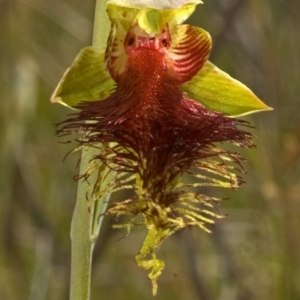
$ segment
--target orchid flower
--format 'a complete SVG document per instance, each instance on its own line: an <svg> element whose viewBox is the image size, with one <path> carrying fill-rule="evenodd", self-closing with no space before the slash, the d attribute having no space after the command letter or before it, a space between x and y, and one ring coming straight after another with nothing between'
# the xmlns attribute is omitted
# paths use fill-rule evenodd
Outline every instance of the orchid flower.
<svg viewBox="0 0 300 300"><path fill-rule="evenodd" d="M211 37L204 29L182 24L190 16L201 1L145 1L116 0L107 2L107 12L112 26L105 51L91 47L84 48L67 71L50 99L78 110L58 126L58 135L72 135L77 143L76 150L86 147L100 149L90 162L90 168L78 177L86 179L104 164L110 170L116 172L115 179L99 192L98 186L102 183L98 180L92 190L99 197L123 189L134 189L134 196L109 205L105 213L118 219L122 215L128 216L128 222L114 227L130 229L137 224L145 225L147 233L141 248L135 259L139 266L150 270L149 277L153 285L153 294L157 289L157 280L164 267L164 262L156 257L155 250L165 238L187 227L197 226L210 233L215 221L223 217L218 208L221 199L203 193L203 186L238 188L243 181L239 175L244 172L242 156L234 151L224 149L219 145L227 143L246 148L254 147L251 134L245 130L251 125L233 117L270 109L245 86L216 67L208 60L212 45ZM182 180L184 174L194 177L193 183L187 183Z"/></svg>

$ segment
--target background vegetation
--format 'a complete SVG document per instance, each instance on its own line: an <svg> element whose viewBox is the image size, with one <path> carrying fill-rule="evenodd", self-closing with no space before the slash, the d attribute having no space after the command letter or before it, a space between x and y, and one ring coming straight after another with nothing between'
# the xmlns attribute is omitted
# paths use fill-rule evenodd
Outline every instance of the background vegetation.
<svg viewBox="0 0 300 300"><path fill-rule="evenodd" d="M299 103L300 87L300 0L206 0L189 22L207 29L213 37L214 45L211 61L246 84L266 103L275 108L275 112L258 114L247 118L257 127L253 131L257 138L257 150L246 150L245 155L249 161L247 167L249 174L245 176L246 184L236 192L223 192L222 196L232 198L222 203L222 211L229 215L216 226L214 236L194 228L180 233L165 242L159 252L166 262L166 268L159 282L159 290L156 299L247 300L270 299L279 300L300 299L300 233L300 107ZM63 163L63 157L73 146L58 143L53 124L62 120L70 111L62 106L50 104L48 100L60 78L81 48L91 44L94 1L68 0L0 0L0 85L1 97L0 120L1 129L0 208L0 298L4 300L59 300L68 299L70 264L70 223L75 199L76 185L72 178L76 171L77 156L71 156ZM133 259L139 248L144 232L136 227L128 237L116 242L126 233L110 228L111 220L107 217L95 252L92 288L92 298L109 300L134 299L152 299L150 283L145 272L136 266Z"/></svg>

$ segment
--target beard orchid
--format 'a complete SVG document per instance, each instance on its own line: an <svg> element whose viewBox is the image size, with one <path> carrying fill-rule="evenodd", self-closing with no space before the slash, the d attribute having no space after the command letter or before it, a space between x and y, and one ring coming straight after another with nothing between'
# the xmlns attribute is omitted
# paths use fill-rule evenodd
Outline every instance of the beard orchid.
<svg viewBox="0 0 300 300"><path fill-rule="evenodd" d="M210 233L215 220L224 217L217 208L221 199L204 194L203 187L210 186L236 188L243 182L239 174L244 172L242 155L220 146L225 143L246 148L254 147L251 134L246 131L249 123L233 117L253 112L271 109L263 103L245 86L217 68L208 59L212 45L210 36L204 29L182 24L191 14L200 1L169 1L154 5L152 1L119 1L107 2L107 10L111 23L111 30L105 51L91 47L83 49L72 66L66 73L52 96L52 101L68 105L78 111L59 125L58 135L72 135L77 142L77 150L88 146L98 149L87 170L78 177L86 179L103 165L110 171L115 173L115 179L99 192L100 178L92 189L97 198L122 189L131 189L135 192L132 198L109 204L105 214L118 218L124 215L129 217L127 223L115 226L130 229L137 224L144 224L148 232L136 259L137 265L150 270L149 276L155 294L157 287L156 281L165 264L155 256L155 250L165 238L180 230L195 225ZM184 175L193 177L192 183L182 179Z"/></svg>

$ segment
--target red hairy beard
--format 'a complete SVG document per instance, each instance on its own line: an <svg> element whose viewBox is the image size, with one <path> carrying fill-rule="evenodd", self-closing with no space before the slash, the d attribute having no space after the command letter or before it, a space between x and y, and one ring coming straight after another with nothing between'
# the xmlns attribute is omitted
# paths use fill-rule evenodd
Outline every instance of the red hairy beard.
<svg viewBox="0 0 300 300"><path fill-rule="evenodd" d="M59 133L85 132L84 137L78 140L81 145L89 145L112 142L117 143L107 152L101 153L95 158L101 160L109 166L120 171L125 171L139 174L143 183L143 188L147 189L151 187L152 192L163 192L167 187L168 183L192 167L199 166L199 160L226 153L230 155L226 150L222 152L214 147L214 143L221 142L230 142L240 146L249 147L253 146L250 134L237 128L238 125L247 125L246 122L227 117L220 113L207 110L199 103L189 98L184 94L180 85L169 75L164 58L164 54L154 49L144 48L137 48L128 55L127 69L121 77L114 92L106 99L94 102L83 102L77 107L81 111L65 122Z"/></svg>

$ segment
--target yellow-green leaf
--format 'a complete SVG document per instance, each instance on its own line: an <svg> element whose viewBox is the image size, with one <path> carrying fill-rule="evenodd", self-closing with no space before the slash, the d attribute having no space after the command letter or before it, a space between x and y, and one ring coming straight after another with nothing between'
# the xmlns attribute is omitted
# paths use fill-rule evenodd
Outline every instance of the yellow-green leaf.
<svg viewBox="0 0 300 300"><path fill-rule="evenodd" d="M199 102L209 109L221 112L230 116L239 116L266 110L272 110L272 108L263 103L252 91L243 84L230 76L226 73L219 69L209 61L207 61L195 77L190 81L183 85L183 90L187 93L189 97Z"/></svg>
<svg viewBox="0 0 300 300"><path fill-rule="evenodd" d="M94 47L87 47L82 49L74 61L71 67L66 71L51 97L51 102L57 102L70 107L74 107L82 101L94 101L106 98L111 92L115 84L105 69L104 60L104 51Z"/></svg>

